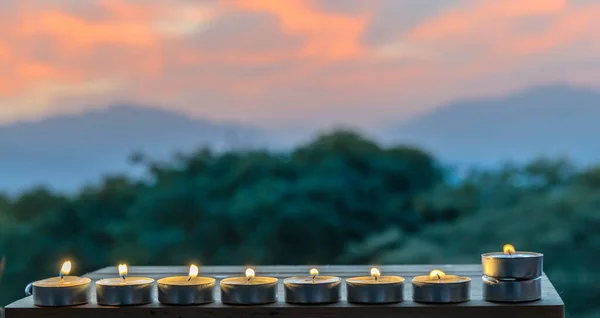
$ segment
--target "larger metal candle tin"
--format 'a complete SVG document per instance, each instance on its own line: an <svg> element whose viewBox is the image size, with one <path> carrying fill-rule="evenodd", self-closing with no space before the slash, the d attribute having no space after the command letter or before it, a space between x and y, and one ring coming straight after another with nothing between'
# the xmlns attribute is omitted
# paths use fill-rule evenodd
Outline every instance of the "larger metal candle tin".
<svg viewBox="0 0 600 318"><path fill-rule="evenodd" d="M376 281L373 277L368 276L349 278L346 280L347 292L347 300L352 303L369 304L376 304L395 303L403 301L404 278L397 276L387 276L379 277Z"/></svg>
<svg viewBox="0 0 600 318"><path fill-rule="evenodd" d="M339 301L341 296L340 288L341 284L341 280L339 277L329 276L319 276L313 277L307 276L305 277L292 277L284 279L285 301L289 303L300 304L318 304L333 303Z"/></svg>
<svg viewBox="0 0 600 318"><path fill-rule="evenodd" d="M100 305L118 306L129 305L138 305L150 303L153 301L152 292L152 288L154 284L154 279L142 277L128 277L127 281L123 281L119 278L103 279L96 282L96 289L97 303Z"/></svg>
<svg viewBox="0 0 600 318"><path fill-rule="evenodd" d="M512 279L503 279L501 280L489 277L484 275L482 278L483 282L483 299L487 301L498 302L528 302L538 300L540 300L542 291L541 284L542 277L538 277L533 279L522 280Z"/></svg>
<svg viewBox="0 0 600 318"><path fill-rule="evenodd" d="M270 277L253 277L250 281L242 277L224 278L220 283L221 293L221 300L224 304L237 305L256 305L273 303L277 301L278 297L277 289L278 279Z"/></svg>
<svg viewBox="0 0 600 318"><path fill-rule="evenodd" d="M176 276L160 279L157 281L158 291L158 299L160 303L175 305L194 305L205 304L214 302L214 295L215 279L207 277L196 277L188 279L188 276Z"/></svg>
<svg viewBox="0 0 600 318"><path fill-rule="evenodd" d="M414 278L412 282L413 290L413 299L415 302L428 303L456 303L465 302L470 300L470 286L471 282L470 278L451 275L447 275L446 278L452 278L454 281L441 281L437 282L428 280L429 276L418 276Z"/></svg>
<svg viewBox="0 0 600 318"><path fill-rule="evenodd" d="M487 276L502 279L506 278L511 279L533 279L542 276L543 268L543 254L530 252L516 252L512 254L506 254L502 252L497 252L493 253L481 254L483 270L483 274Z"/></svg>
<svg viewBox="0 0 600 318"><path fill-rule="evenodd" d="M27 286L25 291L28 296L33 296L34 305L48 307L73 306L89 303L91 296L90 289L91 281L89 278L73 276L64 276L62 281L67 283L71 282L73 285L65 286L57 286L44 284L47 280L33 282Z"/></svg>

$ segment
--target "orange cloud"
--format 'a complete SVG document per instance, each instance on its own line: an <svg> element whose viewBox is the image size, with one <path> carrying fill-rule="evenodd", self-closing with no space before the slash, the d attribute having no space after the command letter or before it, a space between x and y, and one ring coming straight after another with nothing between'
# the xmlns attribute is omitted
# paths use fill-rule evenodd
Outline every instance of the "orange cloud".
<svg viewBox="0 0 600 318"><path fill-rule="evenodd" d="M0 7L0 121L36 116L114 100L166 105L195 115L221 119L280 124L318 116L323 122L341 120L374 121L468 95L474 92L502 92L509 88L534 84L542 80L574 78L584 67L571 65L589 60L597 62L600 46L587 47L595 42L600 28L600 4L579 4L565 0L520 0L447 2L436 12L429 3L391 0L363 1L356 10L339 10L346 2L339 2L333 6L317 0L240 0L203 2L154 0L142 1L103 0L42 2L22 0L9 0L10 6Z"/></svg>
<svg viewBox="0 0 600 318"><path fill-rule="evenodd" d="M302 36L306 41L300 52L302 57L337 60L354 57L360 54L365 50L359 38L367 28L371 14L367 12L356 15L327 12L320 10L312 1L298 0L288 0L284 1L276 0L255 1L251 0L240 0L236 2L242 9L257 12L263 12L276 16L285 32L292 36Z"/></svg>

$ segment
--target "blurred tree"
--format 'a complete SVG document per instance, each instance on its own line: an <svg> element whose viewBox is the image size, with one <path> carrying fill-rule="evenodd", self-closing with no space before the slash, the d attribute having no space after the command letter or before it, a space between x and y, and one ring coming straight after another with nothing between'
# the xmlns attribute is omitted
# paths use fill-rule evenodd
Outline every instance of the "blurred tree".
<svg viewBox="0 0 600 318"><path fill-rule="evenodd" d="M452 169L443 169L435 159L419 149L398 146L384 147L352 131L342 130L328 133L290 152L240 151L217 153L205 148L189 154L178 154L170 161L156 162L138 153L131 156L131 162L148 170L138 181L122 175L106 176L98 185L88 186L73 195L58 194L42 188L33 189L15 197L0 195L0 255L6 255L0 305L22 296L23 287L32 280L55 275L63 259L73 259L77 274L120 262L132 264L177 265L192 262L203 264L424 263L480 263L479 253L500 249L506 241L522 248L546 253L546 270L566 300L569 316L590 317L600 309L594 302L600 295L593 279L600 256L600 192L600 167L578 172L567 160L540 159L524 165L508 164L499 169L473 170L448 183Z"/></svg>

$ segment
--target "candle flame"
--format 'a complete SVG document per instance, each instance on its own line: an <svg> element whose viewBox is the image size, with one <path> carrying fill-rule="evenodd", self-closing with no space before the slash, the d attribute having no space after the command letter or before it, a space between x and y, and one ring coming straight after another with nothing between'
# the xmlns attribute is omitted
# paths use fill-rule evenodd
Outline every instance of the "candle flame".
<svg viewBox="0 0 600 318"><path fill-rule="evenodd" d="M315 268L311 268L309 272L311 276L315 277L319 275L319 271Z"/></svg>
<svg viewBox="0 0 600 318"><path fill-rule="evenodd" d="M125 275L126 277L128 273L128 268L126 264L119 264L118 267L119 275L124 279L125 279Z"/></svg>
<svg viewBox="0 0 600 318"><path fill-rule="evenodd" d="M199 273L199 270L197 266L192 264L191 266L190 264L189 274L188 279L191 279L197 277Z"/></svg>
<svg viewBox="0 0 600 318"><path fill-rule="evenodd" d="M60 276L68 275L70 273L71 269L71 262L69 261L65 261L62 266L60 273Z"/></svg>
<svg viewBox="0 0 600 318"><path fill-rule="evenodd" d="M373 267L370 271L371 275L372 276L377 280L381 275L381 273L377 268Z"/></svg>
<svg viewBox="0 0 600 318"><path fill-rule="evenodd" d="M248 281L249 281L255 277L255 272L252 268L248 268L247 270L246 268L245 274Z"/></svg>
<svg viewBox="0 0 600 318"><path fill-rule="evenodd" d="M513 245L510 244L506 244L503 246L503 250L504 254L508 254L511 255L515 253L515 249Z"/></svg>
<svg viewBox="0 0 600 318"><path fill-rule="evenodd" d="M431 279L438 278L436 279L441 279L445 277L446 275L443 271L435 269L431 271L429 276Z"/></svg>

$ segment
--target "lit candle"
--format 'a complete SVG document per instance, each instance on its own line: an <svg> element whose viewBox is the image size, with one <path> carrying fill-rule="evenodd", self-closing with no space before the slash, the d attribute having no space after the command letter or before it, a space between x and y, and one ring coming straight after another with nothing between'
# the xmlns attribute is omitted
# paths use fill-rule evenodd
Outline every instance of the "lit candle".
<svg viewBox="0 0 600 318"><path fill-rule="evenodd" d="M215 285L215 279L208 277L199 277L199 268L195 265L190 265L188 276L177 276L164 278L157 280L158 292L158 301L165 304L184 305L194 305L205 304L214 302L213 292Z"/></svg>
<svg viewBox="0 0 600 318"><path fill-rule="evenodd" d="M376 268L372 268L370 272L371 276L365 276L349 278L346 280L347 286L347 300L352 303L395 303L403 301L403 296L404 278L397 276L381 276L381 272Z"/></svg>
<svg viewBox="0 0 600 318"><path fill-rule="evenodd" d="M432 270L429 275L415 277L412 281L413 291L413 300L417 302L430 303L456 303L468 301L470 298L470 278L453 275L446 275L442 270Z"/></svg>
<svg viewBox="0 0 600 318"><path fill-rule="evenodd" d="M245 270L245 277L233 277L223 279L220 284L221 290L221 300L224 304L239 305L255 305L273 303L277 301L277 288L278 280L277 278L256 276L255 272L251 267Z"/></svg>
<svg viewBox="0 0 600 318"><path fill-rule="evenodd" d="M340 300L340 290L341 280L339 277L331 276L319 276L319 272L315 267L309 271L310 276L303 276L286 278L284 281L285 297L285 301L289 303L302 304L314 304L333 303Z"/></svg>
<svg viewBox="0 0 600 318"><path fill-rule="evenodd" d="M96 289L97 303L101 305L109 305L113 306L126 305L133 305L146 304L152 302L152 288L154 283L154 279L145 277L128 277L128 269L126 264L119 264L118 267L119 277L102 279L96 282Z"/></svg>
<svg viewBox="0 0 600 318"><path fill-rule="evenodd" d="M69 306L85 304L89 302L90 298L90 285L91 281L89 278L74 276L67 276L71 270L71 261L65 261L62 266L58 276L34 282L28 285L26 289L26 293L33 296L34 305L51 307L60 306Z"/></svg>
<svg viewBox="0 0 600 318"><path fill-rule="evenodd" d="M503 252L497 252L482 254L482 258L483 274L489 277L500 279L506 278L511 279L533 279L542 276L543 268L543 254L539 253L515 251L515 248L509 244L503 246Z"/></svg>

